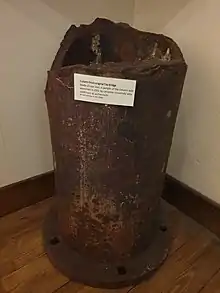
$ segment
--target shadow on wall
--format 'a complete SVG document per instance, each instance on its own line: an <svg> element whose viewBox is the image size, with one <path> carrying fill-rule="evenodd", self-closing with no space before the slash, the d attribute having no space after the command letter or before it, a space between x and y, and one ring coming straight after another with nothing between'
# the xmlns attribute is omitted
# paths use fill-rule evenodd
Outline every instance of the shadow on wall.
<svg viewBox="0 0 220 293"><path fill-rule="evenodd" d="M143 0L136 0L135 7L134 22L134 26L140 29L150 31L161 32L166 25L190 2L193 0L169 0L163 1L147 0L149 1Z"/></svg>
<svg viewBox="0 0 220 293"><path fill-rule="evenodd" d="M60 13L52 9L41 1L34 0L34 5L32 1L22 0L7 0L6 2L8 6L9 5L18 12L22 14L26 17L32 22L42 29L47 31L53 36L60 39L69 27L71 24L71 20L67 18Z"/></svg>
<svg viewBox="0 0 220 293"><path fill-rule="evenodd" d="M115 21L121 22L126 22L132 24L134 8L134 0L126 1L110 0L112 1L100 0L79 0L81 1L75 0L39 0L58 13L60 13L65 17L71 19L73 23L79 25L82 23L89 23L93 21L98 17L108 18ZM124 6L126 2L126 7Z"/></svg>
<svg viewBox="0 0 220 293"><path fill-rule="evenodd" d="M89 23L93 21L98 17L108 18L114 21L125 22L132 24L134 8L134 0L127 1L126 6L126 10L124 10L125 6L125 0L118 2L118 0L105 1L103 0L93 0L91 6L91 0L80 0L82 1L72 0L37 0L33 1L25 0L2 0L18 12L24 15L38 26L52 34L54 37L62 38L71 24L79 25L82 23Z"/></svg>
<svg viewBox="0 0 220 293"><path fill-rule="evenodd" d="M168 162L167 173L175 178L177 178L181 180L183 172L185 165L186 158L188 154L187 149L188 151L187 134L187 124L186 122L187 116L186 112L184 108L184 95L183 95L180 106L179 114L178 115L175 129L174 134L170 155Z"/></svg>

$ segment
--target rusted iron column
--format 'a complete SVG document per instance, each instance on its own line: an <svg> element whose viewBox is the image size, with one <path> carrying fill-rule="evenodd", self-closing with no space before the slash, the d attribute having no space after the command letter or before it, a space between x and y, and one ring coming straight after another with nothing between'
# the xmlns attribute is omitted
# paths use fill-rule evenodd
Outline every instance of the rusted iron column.
<svg viewBox="0 0 220 293"><path fill-rule="evenodd" d="M54 158L56 193L53 206L45 222L44 237L46 250L52 263L72 280L95 286L113 288L135 283L155 270L166 258L169 245L169 232L163 221L160 200L175 123L187 67L179 48L171 39L162 35L137 31L125 24L116 24L108 20L97 19L93 24L78 27L72 26L66 34L49 73L46 91L46 98L48 109ZM134 107L118 106L82 102L74 100L74 73L134 80L137 82Z"/></svg>

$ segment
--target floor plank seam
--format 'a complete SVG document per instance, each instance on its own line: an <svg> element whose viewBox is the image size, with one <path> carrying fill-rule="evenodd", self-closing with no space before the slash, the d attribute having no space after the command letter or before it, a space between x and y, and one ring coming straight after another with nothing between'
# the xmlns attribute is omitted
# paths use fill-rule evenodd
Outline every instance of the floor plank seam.
<svg viewBox="0 0 220 293"><path fill-rule="evenodd" d="M133 292L131 291L137 287L137 285L135 285L128 289L129 290L125 293L128 293Z"/></svg>
<svg viewBox="0 0 220 293"><path fill-rule="evenodd" d="M219 268L211 277L202 287L198 292L199 293L200 293L210 284L212 280L220 271L220 266Z"/></svg>
<svg viewBox="0 0 220 293"><path fill-rule="evenodd" d="M1 279L7 278L5 277L16 274L19 270L20 271L26 267L27 267L32 263L36 261L36 260L45 256L47 255L45 254L47 253L43 252L42 253L36 256L36 257L26 264L12 271L7 275L3 275L2 274Z"/></svg>
<svg viewBox="0 0 220 293"><path fill-rule="evenodd" d="M192 267L195 263L207 253L209 248L211 248L211 246L212 242L210 240L210 243L209 243L205 246L203 251L196 257L195 258L193 261L188 264L187 270Z"/></svg>
<svg viewBox="0 0 220 293"><path fill-rule="evenodd" d="M56 290L51 293L54 293L61 291L60 290L70 283L72 282L70 281L69 279L66 283L59 287L60 288L54 289ZM78 293L80 290L79 288L79 290Z"/></svg>

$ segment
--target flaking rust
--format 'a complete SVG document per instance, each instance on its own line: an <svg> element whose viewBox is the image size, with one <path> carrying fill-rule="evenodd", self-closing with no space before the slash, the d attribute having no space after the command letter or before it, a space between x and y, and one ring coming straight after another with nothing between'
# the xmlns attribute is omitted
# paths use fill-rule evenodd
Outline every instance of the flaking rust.
<svg viewBox="0 0 220 293"><path fill-rule="evenodd" d="M78 27L72 26L66 34L49 72L46 93L55 166L56 195L54 199L54 205L47 218L44 231L45 248L52 263L71 279L93 286L112 288L133 284L147 276L161 264L167 256L169 244L169 231L164 223L160 200L170 148L187 66L180 50L174 41L165 36L138 31L125 24L117 24L105 19L98 19L91 24ZM136 80L136 90L134 107L89 103L74 100L74 73L107 77Z"/></svg>

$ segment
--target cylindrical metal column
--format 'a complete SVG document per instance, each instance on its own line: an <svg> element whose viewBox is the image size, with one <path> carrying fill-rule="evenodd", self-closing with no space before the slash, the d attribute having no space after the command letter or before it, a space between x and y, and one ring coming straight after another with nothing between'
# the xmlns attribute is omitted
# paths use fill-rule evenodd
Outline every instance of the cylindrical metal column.
<svg viewBox="0 0 220 293"><path fill-rule="evenodd" d="M56 191L53 207L46 220L44 234L46 251L54 265L70 278L93 286L108 287L117 287L131 284L149 274L159 266L167 256L169 244L168 232L163 222L160 201L174 128L186 71L186 64L178 47L172 40L162 35L140 32L124 24L116 24L107 20L97 19L93 24L78 27L72 26L65 36L48 76L46 95L50 123L54 160ZM98 76L137 80L134 107L88 103L74 100L74 73Z"/></svg>

